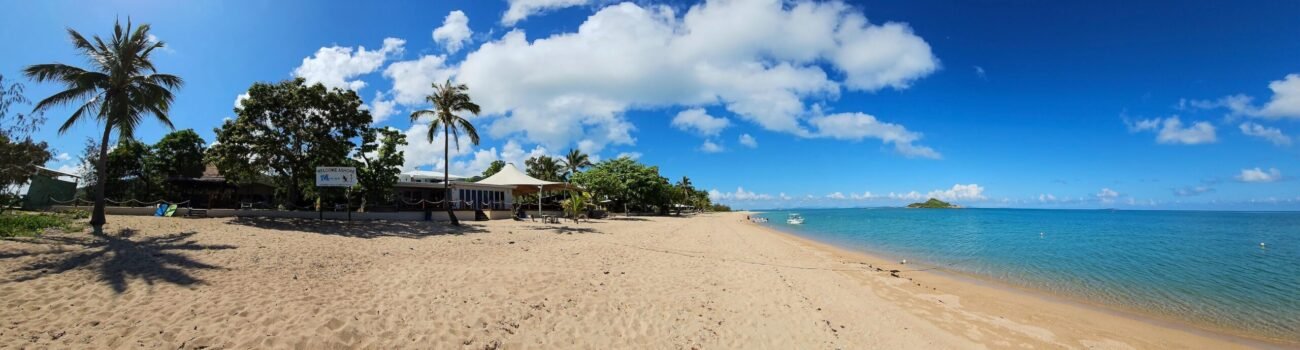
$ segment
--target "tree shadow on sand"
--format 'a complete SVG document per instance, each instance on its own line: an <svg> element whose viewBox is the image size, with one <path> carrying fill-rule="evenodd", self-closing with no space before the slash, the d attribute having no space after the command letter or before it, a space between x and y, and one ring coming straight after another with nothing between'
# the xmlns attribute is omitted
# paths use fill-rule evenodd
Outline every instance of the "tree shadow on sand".
<svg viewBox="0 0 1300 350"><path fill-rule="evenodd" d="M443 223L416 221L346 221L285 218L251 217L239 217L229 221L230 224L241 225L271 230L295 231L338 236L360 238L398 237L411 238L419 238L444 235L459 235L488 232L479 225L467 222L458 227Z"/></svg>
<svg viewBox="0 0 1300 350"><path fill-rule="evenodd" d="M525 226L525 228L532 230L547 231L552 231L557 234L572 234L576 233L581 234L601 234L602 232L591 227L579 227L564 225L548 225L544 226L537 225Z"/></svg>
<svg viewBox="0 0 1300 350"><path fill-rule="evenodd" d="M182 252L189 251L235 249L232 245L202 245L189 238L197 232L188 232L132 239L138 233L134 230L124 228L116 235L61 236L11 240L32 244L55 245L51 252L17 253L2 255L0 259L7 259L23 257L39 257L37 261L13 271L16 276L10 281L18 282L29 281L59 274L76 269L93 268L98 270L99 280L107 284L118 294L126 291L129 279L138 278L151 285L159 281L184 286L204 283L199 279L189 274L189 270L202 269L221 269L221 267L197 261ZM70 251L64 246L74 246Z"/></svg>

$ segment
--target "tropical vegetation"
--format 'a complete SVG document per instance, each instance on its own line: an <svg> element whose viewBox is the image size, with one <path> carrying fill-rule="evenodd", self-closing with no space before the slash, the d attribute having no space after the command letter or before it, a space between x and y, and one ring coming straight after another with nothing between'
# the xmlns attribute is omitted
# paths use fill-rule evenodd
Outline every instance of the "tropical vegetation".
<svg viewBox="0 0 1300 350"><path fill-rule="evenodd" d="M30 103L23 94L24 86L19 83L5 84L4 76L0 75L0 215L9 207L17 204L19 200L19 189L37 170L38 166L46 163L52 156L45 142L35 142L30 135L45 121L39 113L30 114L18 112L10 113L11 107Z"/></svg>
<svg viewBox="0 0 1300 350"><path fill-rule="evenodd" d="M477 115L481 109L478 105L473 102L468 94L468 87L463 84L454 84L449 79L443 84L433 83L434 94L427 96L425 100L432 105L433 109L415 111L410 116L413 123L424 117L431 118L428 134L428 142L435 142L437 132L440 128L443 134L444 148L444 161L443 165L444 175L443 183L445 193L450 193L449 173L450 161L450 142L454 139L459 150L459 137L462 132L467 135L472 145L478 145L480 140L477 131L470 121L456 114L463 111ZM445 207L452 225L460 225L449 204Z"/></svg>
<svg viewBox="0 0 1300 350"><path fill-rule="evenodd" d="M37 102L35 112L58 106L71 105L77 107L59 129L62 134L83 119L93 119L102 125L103 133L100 139L100 155L97 167L98 177L102 179L107 171L105 164L110 137L115 129L120 140L133 138L135 129L151 116L169 128L173 127L168 116L173 99L172 91L184 84L181 78L173 75L158 73L150 54L166 45L152 37L148 23L133 28L129 18L125 27L119 22L115 23L112 36L105 40L96 34L91 41L75 30L68 29L68 33L76 50L91 62L91 68L87 69L60 63L35 64L24 69L24 74L37 82L55 82L63 85L65 89ZM95 203L90 222L95 234L102 234L105 222L105 183L97 182L95 186Z"/></svg>
<svg viewBox="0 0 1300 350"><path fill-rule="evenodd" d="M912 203L906 206L909 208L925 208L936 209L957 208L961 208L959 206L933 198L931 198L925 202Z"/></svg>

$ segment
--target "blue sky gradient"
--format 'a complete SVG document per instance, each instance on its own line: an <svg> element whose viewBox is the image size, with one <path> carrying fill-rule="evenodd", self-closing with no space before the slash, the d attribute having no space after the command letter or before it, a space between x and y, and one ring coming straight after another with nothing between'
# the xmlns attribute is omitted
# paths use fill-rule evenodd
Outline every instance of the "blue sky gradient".
<svg viewBox="0 0 1300 350"><path fill-rule="evenodd" d="M632 153L674 179L687 174L698 187L715 190L715 200L743 208L891 206L936 196L974 207L1300 210L1300 146L1290 139L1300 136L1300 74L1300 33L1300 1L1057 2L993 1L872 1L843 3L840 16L862 15L874 26L903 23L929 50L935 69L912 71L897 85L865 89L852 87L851 76L828 56L810 60L786 59L779 52L742 57L768 70L785 64L824 72L831 88L797 95L803 111L787 116L805 131L774 128L735 108L726 99L646 101L634 95L612 113L575 131L538 136L547 127L484 132L484 144L457 154L453 172L472 173L494 158L516 161L530 154L560 154L572 147L584 147L602 159ZM439 58L442 70L429 76L482 82L475 98L510 110L475 118L482 131L517 121L577 124L554 114L526 115L513 76L521 86L548 72L563 74L566 61L523 61L517 75L494 76L496 65L470 76L462 62L510 55L519 47L502 44L513 30L526 35L523 44L537 44L540 39L570 36L597 15L650 13L684 34L689 13L707 6L727 10L723 3L657 2L623 4L601 1L537 11L512 24L502 20L512 5L504 1L353 2L349 1L55 1L6 2L0 16L0 39L9 49L0 58L0 73L9 81L25 81L29 99L45 98L58 87L28 81L19 74L26 65L58 61L83 65L66 39L65 26L89 34L108 34L116 17L153 25L153 33L168 44L168 50L154 57L159 70L186 78L170 116L178 129L193 128L209 141L223 118L232 117L235 99L254 82L291 79L297 68L324 48L380 50L388 37L405 41L385 54L378 66L345 79L365 83L357 90L368 105L399 100L381 125L409 131L416 127L405 116L422 105L400 103L399 78L383 74L396 63ZM909 145L931 148L938 156L908 154L879 134L836 137L844 128L816 129L815 119L840 114L862 113L916 135ZM70 111L56 108L45 115L52 121L36 135L72 158L50 162L49 167L71 169L85 139L98 133L86 122L62 136L55 129ZM646 62L687 60L697 56L620 51L621 45L574 52L577 61L607 63L634 72ZM456 51L431 35L456 10L463 11L471 32ZM727 121L725 127L705 131L673 125L674 117L692 108ZM573 75L562 85L550 84L535 106L553 103L565 87L601 85L589 76ZM677 82L637 82L645 95L673 95ZM421 169L440 169L441 154L416 144ZM136 137L154 142L167 130L148 122ZM607 126L627 126L627 138L602 139ZM790 11L803 1L780 4L777 11ZM588 28L594 34L629 22ZM513 93L495 103L488 92ZM741 144L742 134L754 138L755 148ZM888 52L890 48L867 45L868 52ZM744 82L718 96L759 83ZM725 44L707 55L727 55Z"/></svg>

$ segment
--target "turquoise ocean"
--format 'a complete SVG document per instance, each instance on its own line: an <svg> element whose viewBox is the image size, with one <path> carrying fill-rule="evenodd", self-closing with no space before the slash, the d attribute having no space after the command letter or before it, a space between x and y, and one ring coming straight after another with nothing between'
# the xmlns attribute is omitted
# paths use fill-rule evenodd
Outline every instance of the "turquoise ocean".
<svg viewBox="0 0 1300 350"><path fill-rule="evenodd" d="M907 259L910 268L938 267L945 271L1047 293L1056 296L1211 328L1300 343L1300 212L1125 211L1103 210L956 209L952 210L888 208L765 210L757 215L769 218L768 226L825 243L893 259ZM801 226L784 222L789 213L800 213L807 221Z"/></svg>

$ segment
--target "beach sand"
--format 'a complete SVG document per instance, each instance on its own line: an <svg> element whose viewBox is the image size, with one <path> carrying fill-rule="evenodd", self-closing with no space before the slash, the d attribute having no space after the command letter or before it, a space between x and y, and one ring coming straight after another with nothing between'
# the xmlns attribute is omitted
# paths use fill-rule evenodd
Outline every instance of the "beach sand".
<svg viewBox="0 0 1300 350"><path fill-rule="evenodd" d="M872 257L829 247L746 222L742 212L681 217L630 217L561 225L511 221L469 222L460 230L430 223L325 222L266 219L195 219L112 216L106 231L115 235L101 240L82 233L0 241L0 348L435 348L867 349L1144 348L1231 349L1265 345L1194 331L927 272L903 272L894 277L888 270L899 268Z"/></svg>

